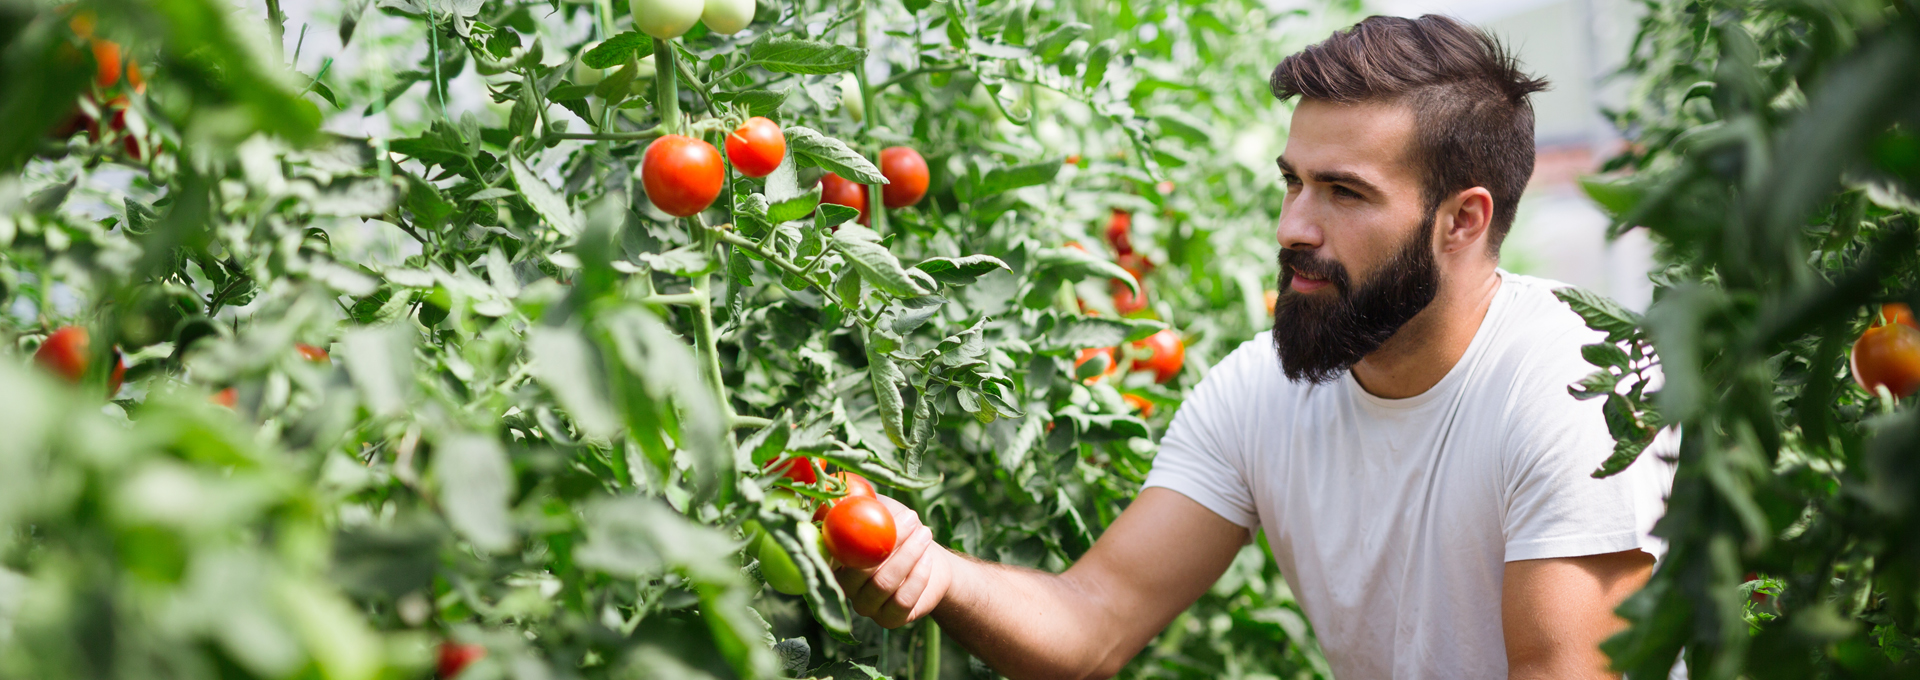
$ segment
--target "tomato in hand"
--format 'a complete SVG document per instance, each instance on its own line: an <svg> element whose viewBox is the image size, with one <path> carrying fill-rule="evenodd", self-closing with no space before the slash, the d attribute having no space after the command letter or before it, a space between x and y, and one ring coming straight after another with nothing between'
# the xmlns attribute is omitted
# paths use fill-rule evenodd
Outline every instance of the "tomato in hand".
<svg viewBox="0 0 1920 680"><path fill-rule="evenodd" d="M842 564L857 569L870 569L883 563L893 552L897 539L895 523L885 504L873 497L853 496L836 503L825 516L824 539L829 553Z"/></svg>
<svg viewBox="0 0 1920 680"><path fill-rule="evenodd" d="M725 143L726 153L739 173L751 177L765 177L777 168L786 153L786 142L782 131L778 124L764 117L753 117L727 136Z"/></svg>
<svg viewBox="0 0 1920 680"><path fill-rule="evenodd" d="M79 383L85 376L90 355L87 329L76 326L67 326L59 329L48 336L35 353L34 358L36 363L75 384ZM115 365L109 378L108 387L109 396L117 393L123 381L126 368L117 350L112 354Z"/></svg>
<svg viewBox="0 0 1920 680"><path fill-rule="evenodd" d="M1119 208L1112 208L1110 220L1105 233L1105 238L1117 256L1129 256L1134 252L1130 237L1131 213Z"/></svg>
<svg viewBox="0 0 1920 680"><path fill-rule="evenodd" d="M1146 350L1146 357L1135 362L1133 366L1134 370L1154 372L1156 383L1166 383L1178 375L1184 364L1185 346L1177 333L1170 329L1163 329L1150 336L1134 343L1135 348Z"/></svg>
<svg viewBox="0 0 1920 680"><path fill-rule="evenodd" d="M318 363L331 361L329 355L325 350L315 346L303 343L296 343L295 348L296 352L303 358L310 362Z"/></svg>
<svg viewBox="0 0 1920 680"><path fill-rule="evenodd" d="M1870 394L1877 393L1877 388L1884 385L1894 397L1903 398L1920 391L1920 331L1900 322L1868 328L1853 345L1849 364L1856 382Z"/></svg>
<svg viewBox="0 0 1920 680"><path fill-rule="evenodd" d="M859 221L863 224L867 223L867 208L868 200L866 187L848 180L830 172L823 176L820 181L822 202L852 207L859 211Z"/></svg>
<svg viewBox="0 0 1920 680"><path fill-rule="evenodd" d="M445 680L457 677L470 664L486 656L488 650L482 645L446 641L439 646L437 664L437 677Z"/></svg>
<svg viewBox="0 0 1920 680"><path fill-rule="evenodd" d="M705 210L719 196L725 177L723 161L718 151L708 142L670 133L650 144L644 154L642 164L642 180L649 199L661 211L677 217L687 217Z"/></svg>
<svg viewBox="0 0 1920 680"><path fill-rule="evenodd" d="M828 476L835 479L844 487L844 498L849 498L862 496L872 498L878 497L875 487L861 475L850 471L840 471ZM816 508L813 517L813 521L821 521L827 512L837 501L830 500L824 502Z"/></svg>
<svg viewBox="0 0 1920 680"><path fill-rule="evenodd" d="M888 183L882 187L883 203L887 208L900 208L912 206L920 201L926 193L929 185L929 168L924 158L914 149L902 146L884 148L880 155L880 170Z"/></svg>
<svg viewBox="0 0 1920 680"><path fill-rule="evenodd" d="M817 469L813 459L805 456L792 456L784 463L780 463L776 471L797 484L813 484L817 482ZM765 468L769 470L775 470L777 460L767 462Z"/></svg>

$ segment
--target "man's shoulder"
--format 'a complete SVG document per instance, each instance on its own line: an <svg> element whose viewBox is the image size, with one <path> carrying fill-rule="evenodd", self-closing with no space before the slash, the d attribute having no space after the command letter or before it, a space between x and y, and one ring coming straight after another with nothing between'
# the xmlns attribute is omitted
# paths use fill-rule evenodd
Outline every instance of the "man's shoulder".
<svg viewBox="0 0 1920 680"><path fill-rule="evenodd" d="M1494 351L1504 355L1503 360L1564 366L1570 363L1585 365L1580 355L1580 346L1605 340L1605 333L1589 328L1578 314L1555 295L1555 291L1574 287L1561 282L1530 276L1506 273L1503 284L1506 288L1506 308L1500 316L1494 337Z"/></svg>

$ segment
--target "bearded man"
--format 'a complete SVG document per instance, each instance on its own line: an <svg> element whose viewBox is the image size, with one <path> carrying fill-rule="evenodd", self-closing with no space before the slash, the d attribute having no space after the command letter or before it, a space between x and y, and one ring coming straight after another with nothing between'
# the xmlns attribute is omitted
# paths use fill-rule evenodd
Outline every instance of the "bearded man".
<svg viewBox="0 0 1920 680"><path fill-rule="evenodd" d="M1598 401L1575 401L1566 388L1589 372L1579 348L1602 338L1552 295L1553 283L1499 270L1498 253L1534 164L1533 115L1528 96L1546 87L1488 35L1446 17L1374 17L1286 59L1274 70L1270 89L1282 101L1299 98L1279 167L1287 195L1278 229L1280 295L1271 336L1250 340L1214 367L1176 415L1141 493L1076 564L1059 575L977 561L939 547L914 513L889 499L902 537L892 557L874 569L836 572L857 611L890 628L930 614L966 649L1009 678L1110 677L1219 577L1258 528L1316 632L1336 677L1346 680L1448 678L1612 678L1598 644L1623 625L1612 610L1647 579L1662 546L1648 534L1671 483L1671 468L1649 459L1605 480L1589 474L1614 448Z"/></svg>

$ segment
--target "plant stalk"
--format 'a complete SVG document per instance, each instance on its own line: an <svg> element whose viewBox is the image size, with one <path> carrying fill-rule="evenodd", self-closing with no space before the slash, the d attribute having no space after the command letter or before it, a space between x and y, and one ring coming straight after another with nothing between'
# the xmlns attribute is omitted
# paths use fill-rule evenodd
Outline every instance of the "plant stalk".
<svg viewBox="0 0 1920 680"><path fill-rule="evenodd" d="M925 636L923 661L921 669L920 677L929 680L937 680L940 676L942 645L941 630L939 624L930 617L924 620L922 631Z"/></svg>
<svg viewBox="0 0 1920 680"><path fill-rule="evenodd" d="M862 134L870 139L873 127L880 114L876 107L875 87L871 85L864 59L855 65L854 71L859 87L864 112L861 123ZM885 234L887 223L884 202L884 184L864 185L868 195L868 215L871 229ZM867 0L860 0L857 9L857 45L863 53L867 51L869 44L869 21L870 5ZM875 154L874 161L879 162L879 155Z"/></svg>
<svg viewBox="0 0 1920 680"><path fill-rule="evenodd" d="M666 40L654 38L656 100L655 106L661 120L661 126L667 132L679 132L681 125L678 98L678 76L674 51L670 43Z"/></svg>

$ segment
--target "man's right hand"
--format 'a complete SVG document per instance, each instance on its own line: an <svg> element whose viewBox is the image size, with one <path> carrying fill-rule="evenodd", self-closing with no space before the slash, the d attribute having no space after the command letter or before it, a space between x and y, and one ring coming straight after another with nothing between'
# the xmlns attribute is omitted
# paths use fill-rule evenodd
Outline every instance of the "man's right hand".
<svg viewBox="0 0 1920 680"><path fill-rule="evenodd" d="M883 562L872 569L856 569L836 565L835 576L856 612L872 619L884 628L896 628L927 615L943 600L952 582L952 562L960 559L934 541L931 531L921 523L915 511L888 497L880 496L879 500L891 511L897 535L895 551Z"/></svg>

